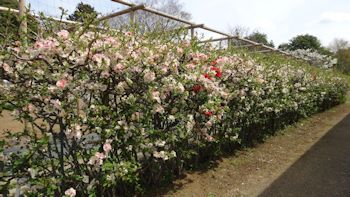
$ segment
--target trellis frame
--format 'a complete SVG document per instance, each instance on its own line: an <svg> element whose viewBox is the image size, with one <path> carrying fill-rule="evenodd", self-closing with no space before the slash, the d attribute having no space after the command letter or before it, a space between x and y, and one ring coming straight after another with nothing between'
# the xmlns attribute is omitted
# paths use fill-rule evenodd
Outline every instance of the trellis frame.
<svg viewBox="0 0 350 197"><path fill-rule="evenodd" d="M220 41L227 40L229 44L231 40L235 40L245 42L243 43L249 44L249 47L260 47L264 49L265 50L261 50L262 53L273 52L278 52L284 55L291 56L293 56L292 55L288 53L281 50L277 49L249 40L250 39L241 38L238 36L234 36L206 26L203 24L197 24L180 18L148 7L145 6L141 8L133 10L134 13L137 10L141 10L158 15L159 16L174 20L175 21L183 23L187 25L186 29L190 29L191 33L191 37L193 40L194 36L194 32L196 28L198 28L214 33L224 36L223 38L211 39L203 41L198 41L201 43L206 43ZM124 5L131 7L129 8L135 7L139 6L132 3L127 2L123 0L111 0L111 1Z"/></svg>
<svg viewBox="0 0 350 197"><path fill-rule="evenodd" d="M110 19L119 16L126 14L130 14L130 22L132 25L135 21L135 15L137 10L142 10L163 17L182 23L186 25L183 29L189 29L192 40L195 36L195 29L202 29L214 33L224 36L225 37L212 39L201 41L198 43L205 43L221 41L226 40L228 41L228 46L230 46L232 40L240 41L246 43L246 45L234 46L236 48L246 47L249 48L253 47L254 49L259 47L264 49L262 50L258 50L253 52L269 53L267 52L277 52L281 54L299 59L301 59L292 55L284 51L270 47L260 43L258 43L248 39L242 38L238 36L234 36L229 34L209 27L203 24L197 24L181 18L150 8L142 4L138 5L121 0L111 0L113 2L128 6L129 8L101 17L97 20L101 21ZM19 13L19 10L12 9L0 6L0 11L9 11L15 13ZM79 23L74 21L53 18L51 19L70 24L74 24ZM39 17L35 13L34 16Z"/></svg>

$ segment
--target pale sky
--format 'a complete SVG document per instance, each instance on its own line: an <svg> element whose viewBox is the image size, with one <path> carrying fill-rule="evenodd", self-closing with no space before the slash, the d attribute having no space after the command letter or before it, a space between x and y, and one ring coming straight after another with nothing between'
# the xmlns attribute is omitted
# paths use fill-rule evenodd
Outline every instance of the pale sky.
<svg viewBox="0 0 350 197"><path fill-rule="evenodd" d="M334 38L342 38L350 41L350 0L179 0L185 7L185 11L192 13L192 21L199 24L203 23L210 27L226 32L228 31L228 27L238 25L248 27L251 31L258 30L267 34L269 38L273 40L276 45L287 41L296 35L308 33L317 36L326 47ZM26 0L32 4L32 8L38 10L57 15L58 11L54 12L56 7L63 6L72 12L79 0ZM96 10L102 13L106 13L118 10L122 8L109 0L81 0L85 3L88 3L94 6Z"/></svg>
<svg viewBox="0 0 350 197"><path fill-rule="evenodd" d="M258 30L267 34L269 38L273 40L276 45L287 41L291 38L297 35L307 33L317 36L321 40L324 45L328 45L335 37L350 40L350 0L211 0L180 0L185 6L186 10L192 14L193 20L199 23L203 23L221 30L227 31L229 25L232 26L238 25L247 27L251 30Z"/></svg>

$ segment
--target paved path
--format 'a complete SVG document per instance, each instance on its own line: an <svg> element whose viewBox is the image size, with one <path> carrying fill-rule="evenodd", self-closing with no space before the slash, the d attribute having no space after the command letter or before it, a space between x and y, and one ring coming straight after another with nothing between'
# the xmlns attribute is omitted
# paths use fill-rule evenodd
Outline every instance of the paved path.
<svg viewBox="0 0 350 197"><path fill-rule="evenodd" d="M339 197L350 197L350 113L340 122L336 125L318 142L295 163L275 181L263 192L258 196L263 197Z"/></svg>

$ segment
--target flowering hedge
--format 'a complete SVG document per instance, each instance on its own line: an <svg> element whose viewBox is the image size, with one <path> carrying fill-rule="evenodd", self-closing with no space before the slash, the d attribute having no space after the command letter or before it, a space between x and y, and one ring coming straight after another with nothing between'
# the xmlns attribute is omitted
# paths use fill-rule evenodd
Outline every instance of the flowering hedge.
<svg viewBox="0 0 350 197"><path fill-rule="evenodd" d="M82 29L73 33L63 30L40 39L26 47L17 43L1 51L0 62L3 77L9 83L0 85L0 106L10 105L13 110L13 116L27 124L26 129L10 136L2 142L0 187L3 193L7 191L13 192L18 184L22 193L32 196L40 195L45 196L94 196L133 193L141 192L144 187L169 181L172 177L181 174L185 168L216 156L225 149L242 144L246 144L284 126L291 124L299 119L328 108L342 102L347 88L346 83L340 78L330 73L309 68L286 65L260 65L248 57L241 55L219 55L214 51L180 39L172 40L127 32L86 32ZM10 151L9 147L24 146L20 151Z"/></svg>
<svg viewBox="0 0 350 197"><path fill-rule="evenodd" d="M321 54L316 51L309 49L300 49L293 51L289 51L287 52L293 55L293 56L301 58L309 62L311 65L316 66L323 68L330 68L335 67L333 66L337 64L337 59L333 57Z"/></svg>

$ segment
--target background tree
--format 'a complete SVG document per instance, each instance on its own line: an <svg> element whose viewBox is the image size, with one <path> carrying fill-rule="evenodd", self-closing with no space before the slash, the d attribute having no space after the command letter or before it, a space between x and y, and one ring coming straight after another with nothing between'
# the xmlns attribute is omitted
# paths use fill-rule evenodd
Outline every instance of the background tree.
<svg viewBox="0 0 350 197"><path fill-rule="evenodd" d="M279 45L278 48L279 49L285 51L289 50L289 44L287 43L283 43Z"/></svg>
<svg viewBox="0 0 350 197"><path fill-rule="evenodd" d="M320 40L315 36L309 34L305 34L303 35L299 35L293 38L288 42L290 43L280 45L278 48L286 50L294 51L299 49L303 49L305 50L309 49L313 51L315 51L321 54L330 56L331 54L332 56L332 52L327 49L328 48L323 47Z"/></svg>
<svg viewBox="0 0 350 197"><path fill-rule="evenodd" d="M306 49L310 49L318 51L321 47L321 43L319 39L317 37L307 34L303 35L299 35L291 39L289 45L289 50Z"/></svg>
<svg viewBox="0 0 350 197"><path fill-rule="evenodd" d="M234 27L230 26L228 27L228 31L231 32L229 33L235 36L238 36L244 38L242 37L247 37L249 35L250 29L247 27L239 25L235 25L237 26L232 26Z"/></svg>
<svg viewBox="0 0 350 197"><path fill-rule="evenodd" d="M248 36L245 38L262 44L263 44L267 46L275 47L274 46L274 44L272 40L269 43L267 36L267 34L259 32L260 31L256 31L252 33Z"/></svg>
<svg viewBox="0 0 350 197"><path fill-rule="evenodd" d="M160 31L172 29L177 28L183 26L183 23L177 22L173 20L162 17L142 10L135 11L135 23L139 24L143 31ZM191 20L191 14L185 11L183 4L180 3L179 0L166 0L168 1L160 0L134 0L133 3L136 4L143 4L147 6L155 9L181 18L187 20ZM110 19L110 25L113 27L118 28L122 26L130 24L130 15L124 15Z"/></svg>
<svg viewBox="0 0 350 197"><path fill-rule="evenodd" d="M345 48L347 49L342 49L338 50L336 54L336 59L337 57L338 62L336 66L337 69L347 74L350 74L350 48Z"/></svg>
<svg viewBox="0 0 350 197"><path fill-rule="evenodd" d="M334 53L338 53L337 52L342 49L346 49L350 47L350 45L349 41L339 38L335 38L330 44L328 48L330 48L328 49Z"/></svg>
<svg viewBox="0 0 350 197"><path fill-rule="evenodd" d="M98 15L94 8L91 5L80 2L77 6L73 14L70 15L66 18L69 20L83 22L86 16L87 15L91 15L96 17Z"/></svg>

